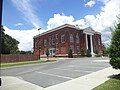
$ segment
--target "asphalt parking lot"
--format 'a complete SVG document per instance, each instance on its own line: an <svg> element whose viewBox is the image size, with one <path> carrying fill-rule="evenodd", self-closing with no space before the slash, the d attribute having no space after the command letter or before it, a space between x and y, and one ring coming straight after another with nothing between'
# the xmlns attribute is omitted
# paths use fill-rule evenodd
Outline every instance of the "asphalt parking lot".
<svg viewBox="0 0 120 90"><path fill-rule="evenodd" d="M14 76L24 80L35 84L45 88L46 87L48 87L54 85L70 80L74 79L78 77L92 73L108 67L110 66L108 62L109 58L77 58L71 59L59 58L61 59L57 59L57 62L51 63L42 64L26 65L14 67L6 68L2 68L1 71L1 75L4 76Z"/></svg>

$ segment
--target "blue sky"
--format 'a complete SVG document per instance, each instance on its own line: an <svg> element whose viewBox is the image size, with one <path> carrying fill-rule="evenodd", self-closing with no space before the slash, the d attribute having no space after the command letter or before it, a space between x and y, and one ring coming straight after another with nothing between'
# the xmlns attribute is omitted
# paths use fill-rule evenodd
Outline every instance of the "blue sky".
<svg viewBox="0 0 120 90"><path fill-rule="evenodd" d="M88 1L80 0L74 0L76 1L72 0L31 0L29 1L29 0L27 1L31 4L33 11L34 9L34 13L37 17L37 18L41 23L41 25L38 25L41 27L45 29L46 29L47 23L47 22L49 19L49 18L53 17L54 14L59 14L57 13L61 14L63 13L68 16L72 15L76 21L77 20L83 18L84 18L85 15L90 14L94 15L98 14L101 10L101 8L100 8L103 4L101 2L97 2L94 6L93 8L86 7L85 4ZM29 21L25 20L25 17L23 13L19 11L13 2L13 0L3 0L3 25L7 26L12 29L29 29L36 28L35 26L34 28L34 24L33 26ZM18 23L21 23L25 26L18 27L14 25ZM18 0L20 1L22 0ZM18 2L17 4L19 4Z"/></svg>
<svg viewBox="0 0 120 90"><path fill-rule="evenodd" d="M111 31L110 33L109 27L113 27L115 22L119 20L115 17L119 15L120 15L120 0L3 0L3 14L2 23L6 31L5 32L15 38L20 42L19 47L20 50L32 50L33 46L33 36L37 35L38 33L38 28L42 28L41 31L41 33L56 27L67 23L70 24L75 25L77 24L81 27L79 28L84 28L90 26L96 31L101 32L102 36L102 39L103 43L108 44L110 43Z"/></svg>

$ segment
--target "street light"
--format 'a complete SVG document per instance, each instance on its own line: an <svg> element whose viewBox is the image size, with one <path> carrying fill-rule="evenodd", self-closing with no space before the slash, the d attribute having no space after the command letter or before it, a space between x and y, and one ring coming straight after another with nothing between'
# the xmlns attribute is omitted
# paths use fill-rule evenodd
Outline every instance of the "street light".
<svg viewBox="0 0 120 90"><path fill-rule="evenodd" d="M41 28L38 29L39 33L39 45L38 43L39 47L38 45L39 53L39 58L38 58L40 61L40 32Z"/></svg>

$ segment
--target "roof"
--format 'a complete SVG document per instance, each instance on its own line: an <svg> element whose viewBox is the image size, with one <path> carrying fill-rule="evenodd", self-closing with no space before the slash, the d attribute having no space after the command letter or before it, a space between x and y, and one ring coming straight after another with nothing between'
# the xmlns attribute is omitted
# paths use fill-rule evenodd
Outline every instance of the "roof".
<svg viewBox="0 0 120 90"><path fill-rule="evenodd" d="M34 36L34 38L47 34L54 31L59 30L63 28L68 27L74 28L78 30L80 30L80 28L76 27L73 25L67 24L62 25L60 26L47 31L39 35Z"/></svg>
<svg viewBox="0 0 120 90"><path fill-rule="evenodd" d="M38 35L34 36L34 38L47 34L61 29L66 27L70 27L75 29L78 30L84 30L85 31L89 29L87 28L91 28L88 30L90 30L95 33L99 34L101 33L95 32L91 27L84 28L86 29L81 29L77 26L68 24L65 24L60 26L47 31Z"/></svg>

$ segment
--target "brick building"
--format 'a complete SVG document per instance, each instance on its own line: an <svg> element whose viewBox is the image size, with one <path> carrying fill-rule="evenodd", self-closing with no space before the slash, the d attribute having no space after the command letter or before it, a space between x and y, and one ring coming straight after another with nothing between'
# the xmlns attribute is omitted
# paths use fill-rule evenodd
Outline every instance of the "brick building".
<svg viewBox="0 0 120 90"><path fill-rule="evenodd" d="M84 49L85 52L88 48L93 56L96 51L99 53L102 53L102 49L101 34L98 32L96 32L90 27L83 29L81 29L77 26L66 24L63 25L58 27L51 30L45 32L39 35L35 36L34 36L33 40L34 38L34 53L35 55L39 55L39 47L40 49L40 54L41 56L45 56L46 54L45 52L48 47L50 54L50 56L68 56L68 52L70 48L73 50L74 55L78 55L76 54L81 50L79 49Z"/></svg>

